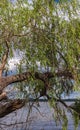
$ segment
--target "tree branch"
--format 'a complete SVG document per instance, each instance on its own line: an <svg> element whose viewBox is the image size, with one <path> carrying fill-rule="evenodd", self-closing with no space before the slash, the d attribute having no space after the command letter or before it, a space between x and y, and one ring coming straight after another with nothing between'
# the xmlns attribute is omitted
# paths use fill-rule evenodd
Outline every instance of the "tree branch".
<svg viewBox="0 0 80 130"><path fill-rule="evenodd" d="M23 73L14 75L0 78L0 91L2 92L4 88L13 83L20 82L26 80L27 80L30 75L30 73L29 72L25 72Z"/></svg>
<svg viewBox="0 0 80 130"><path fill-rule="evenodd" d="M25 100L23 99L16 99L12 100L6 100L8 101L5 100L4 102L0 102L0 118L1 118L14 111L18 109L19 109L25 105Z"/></svg>
<svg viewBox="0 0 80 130"><path fill-rule="evenodd" d="M1 77L0 80L0 91L1 91L6 87L11 84L16 82L20 82L28 79L31 75L31 73L29 72L25 72L23 73L14 75L5 77ZM44 81L45 87L48 86L48 81L50 78L54 78L55 76L60 77L64 76L65 77L72 78L73 80L73 74L72 76L71 72L67 71L69 72L63 71L59 71L55 73L54 74L50 72L41 73L37 72L34 73L35 78L42 81L43 83Z"/></svg>
<svg viewBox="0 0 80 130"><path fill-rule="evenodd" d="M3 71L5 67L5 65L7 61L9 50L8 42L6 40L6 51L3 56L2 59L0 69L0 78L2 75Z"/></svg>
<svg viewBox="0 0 80 130"><path fill-rule="evenodd" d="M4 93L0 94L0 101L4 99L8 99L7 98L6 92L2 92Z"/></svg>
<svg viewBox="0 0 80 130"><path fill-rule="evenodd" d="M54 73L50 72L46 72L44 73L35 72L35 78L38 79L42 80L44 83L46 79L50 79L55 77L55 76L59 77L63 77L70 78L74 79L74 77L71 72L67 70L62 70L64 71L61 70L57 70L59 71Z"/></svg>

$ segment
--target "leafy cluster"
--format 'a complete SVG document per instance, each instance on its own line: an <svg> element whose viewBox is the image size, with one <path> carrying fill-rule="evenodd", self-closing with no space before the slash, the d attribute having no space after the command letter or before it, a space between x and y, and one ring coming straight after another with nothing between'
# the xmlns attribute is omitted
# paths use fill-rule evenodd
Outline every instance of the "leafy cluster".
<svg viewBox="0 0 80 130"><path fill-rule="evenodd" d="M30 87L30 91L32 95L36 95L40 92L44 85L43 85L42 81L37 80L34 78L34 73L35 71L42 72L50 72L54 73L54 77L50 80L48 81L50 88L48 92L49 96L59 98L63 92L68 93L72 91L74 85L79 87L80 77L80 21L79 14L80 10L79 5L80 7L80 2L76 0L69 1L67 0L64 3L62 0L58 3L53 0L33 0L30 2L27 0L17 0L14 2L12 2L8 0L1 0L0 3L0 60L4 52L6 51L6 41L8 42L9 48L9 58L14 57L14 50L18 50L22 52L24 52L23 58L21 64L16 68L18 68L18 72L20 72L24 71L23 66L25 62L26 70L32 72L32 76L29 80L27 85ZM69 78L63 76L59 77L55 73L61 71L68 71L72 73L73 77L73 79L69 77ZM66 119L65 124L67 121L67 119L65 118ZM22 92L22 87L21 90Z"/></svg>

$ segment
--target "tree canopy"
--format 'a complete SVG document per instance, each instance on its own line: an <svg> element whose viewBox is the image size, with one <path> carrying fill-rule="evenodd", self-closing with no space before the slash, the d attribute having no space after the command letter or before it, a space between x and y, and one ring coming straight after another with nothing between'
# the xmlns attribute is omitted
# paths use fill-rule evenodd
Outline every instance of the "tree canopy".
<svg viewBox="0 0 80 130"><path fill-rule="evenodd" d="M12 58L14 56L13 54L13 50L18 50L22 52L23 52L23 58L21 59L21 63L18 67L18 71L20 74L24 72L28 72L29 76L28 81L24 76L20 79L22 80L26 79L23 86L28 86L30 90L30 94L35 98L37 98L40 96L47 96L47 98L53 97L51 98L54 99L60 99L63 92L68 93L75 89L74 88L79 90L80 78L80 17L79 19L80 11L80 3L78 0L74 0L70 1L68 0L56 2L55 0L32 0L31 2L27 0L17 0L14 2L9 1L11 0L1 0L0 3L0 57L1 61L0 72L0 77L2 77L3 72L5 72L7 66L8 68L8 59ZM12 81L6 83L8 86L8 84L14 82ZM25 71L23 67L23 66L25 63ZM15 83L18 80L14 80ZM3 88L7 85L2 85L4 86ZM0 89L3 90L2 87Z"/></svg>

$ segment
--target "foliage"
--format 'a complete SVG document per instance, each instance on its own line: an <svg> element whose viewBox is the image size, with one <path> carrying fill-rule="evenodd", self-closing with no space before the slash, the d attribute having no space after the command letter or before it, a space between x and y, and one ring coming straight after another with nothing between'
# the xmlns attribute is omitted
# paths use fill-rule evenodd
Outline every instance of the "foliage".
<svg viewBox="0 0 80 130"><path fill-rule="evenodd" d="M75 112L74 111L73 116L75 128L75 130L77 130L77 128L79 124L79 115Z"/></svg>
<svg viewBox="0 0 80 130"><path fill-rule="evenodd" d="M38 94L41 90L42 87L43 89L43 83L38 80L35 80L35 78L33 78L35 70L36 71L42 71L43 67L45 71L49 71L54 73L54 78L53 78L49 81L50 89L47 93L52 96L53 99L55 97L60 98L61 94L64 92L69 94L73 89L73 86L76 85L76 89L80 82L80 25L79 10L80 2L76 0L68 1L63 2L62 0L60 2L56 3L55 1L49 0L33 0L30 4L28 0L16 0L13 4L11 1L7 0L1 0L0 3L0 60L6 49L6 41L8 42L9 48L9 58L14 57L13 50L18 50L24 52L23 61L19 67L18 66L18 71L21 72L23 71L23 67L22 67L25 61L26 69L27 71L31 71L32 72L32 76L29 80L27 85L29 86L31 94L32 95L38 96ZM75 84L73 84L72 79L70 78L59 77L55 74L58 72L62 70L67 71L67 70L71 72L74 78L75 82ZM67 121L66 119L65 124Z"/></svg>

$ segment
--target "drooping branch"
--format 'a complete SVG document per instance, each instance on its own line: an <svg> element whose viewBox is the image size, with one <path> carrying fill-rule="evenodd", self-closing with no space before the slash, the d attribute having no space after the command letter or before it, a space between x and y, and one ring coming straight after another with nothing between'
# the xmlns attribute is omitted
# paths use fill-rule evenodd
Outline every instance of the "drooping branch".
<svg viewBox="0 0 80 130"><path fill-rule="evenodd" d="M36 72L35 74L35 78L42 81L44 83L44 87L42 89L40 93L40 97L43 96L45 96L49 99L50 98L47 93L47 90L51 89L50 88L49 79L56 77L54 76L59 77L65 77L70 79L74 79L74 78L71 72L69 71L60 71L53 73L49 72L41 73Z"/></svg>
<svg viewBox="0 0 80 130"><path fill-rule="evenodd" d="M68 65L67 61L65 57L61 52L61 51L58 50L60 49L56 49L57 53L59 54L66 64L66 67L68 67Z"/></svg>
<svg viewBox="0 0 80 130"><path fill-rule="evenodd" d="M5 44L6 42L6 51L3 56L2 59L0 69L0 78L2 75L3 71L5 67L5 65L7 61L9 50L8 42L6 40Z"/></svg>

